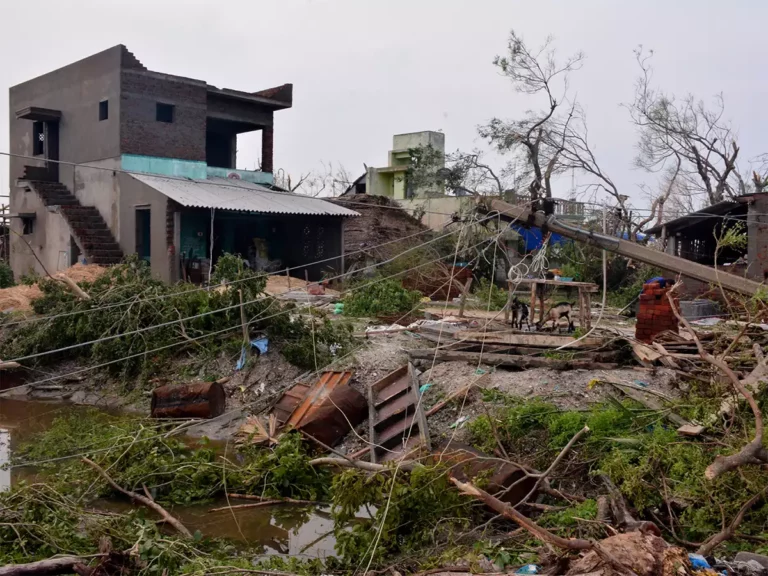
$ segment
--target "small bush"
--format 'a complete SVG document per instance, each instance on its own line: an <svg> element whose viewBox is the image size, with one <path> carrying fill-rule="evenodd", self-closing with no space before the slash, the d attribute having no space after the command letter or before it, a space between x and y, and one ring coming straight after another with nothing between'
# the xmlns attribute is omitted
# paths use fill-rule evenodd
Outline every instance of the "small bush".
<svg viewBox="0 0 768 576"><path fill-rule="evenodd" d="M404 288L398 280L389 279L377 282L373 282L362 288L353 290L344 300L344 315L359 317L397 314L408 312L416 306L422 297L420 292Z"/></svg>
<svg viewBox="0 0 768 576"><path fill-rule="evenodd" d="M490 303L490 310L501 310L506 304L508 297L508 293L502 288L498 286L485 277L481 277L475 284L474 293L477 299L483 303L483 308L487 308Z"/></svg>
<svg viewBox="0 0 768 576"><path fill-rule="evenodd" d="M13 272L10 266L5 262L0 262L0 288L7 288L15 285Z"/></svg>

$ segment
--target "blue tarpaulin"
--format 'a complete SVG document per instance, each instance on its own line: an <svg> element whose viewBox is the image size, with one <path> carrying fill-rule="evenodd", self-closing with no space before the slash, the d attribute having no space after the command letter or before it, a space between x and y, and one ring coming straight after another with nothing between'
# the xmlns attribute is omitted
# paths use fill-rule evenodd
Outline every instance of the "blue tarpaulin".
<svg viewBox="0 0 768 576"><path fill-rule="evenodd" d="M523 238L525 250L529 251L541 248L542 244L542 229L534 227L528 228L518 225L509 226ZM552 234L550 240L550 244L553 245L561 244L569 240L558 234Z"/></svg>

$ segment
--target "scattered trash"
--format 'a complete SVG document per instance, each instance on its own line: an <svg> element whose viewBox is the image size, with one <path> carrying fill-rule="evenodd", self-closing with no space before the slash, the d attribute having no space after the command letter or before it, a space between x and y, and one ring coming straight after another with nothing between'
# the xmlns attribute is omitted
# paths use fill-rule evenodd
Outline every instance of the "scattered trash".
<svg viewBox="0 0 768 576"><path fill-rule="evenodd" d="M515 571L515 574L532 575L539 573L539 566L534 564L527 564Z"/></svg>
<svg viewBox="0 0 768 576"><path fill-rule="evenodd" d="M433 383L429 382L429 383L424 384L419 388L419 392L421 396L423 394L427 391L433 386Z"/></svg>
<svg viewBox="0 0 768 576"><path fill-rule="evenodd" d="M244 345L241 349L241 353L238 361L235 368L236 371L240 371L245 366L247 358L247 350L245 346Z"/></svg>
<svg viewBox="0 0 768 576"><path fill-rule="evenodd" d="M712 569L708 562L704 556L698 554L694 554L690 553L688 556L692 566L694 570L698 571Z"/></svg>
<svg viewBox="0 0 768 576"><path fill-rule="evenodd" d="M479 368L475 370L475 374L478 375L483 375L488 373L489 372L481 368Z"/></svg>
<svg viewBox="0 0 768 576"><path fill-rule="evenodd" d="M366 334L379 333L395 331L404 330L406 329L406 327L395 323L390 325L383 325L369 326L365 329Z"/></svg>
<svg viewBox="0 0 768 576"><path fill-rule="evenodd" d="M634 380L634 383L639 386L647 388L648 387L648 383L645 382L640 380Z"/></svg>
<svg viewBox="0 0 768 576"><path fill-rule="evenodd" d="M269 342L267 337L262 337L251 341L251 346L259 351L259 354L266 354L268 351Z"/></svg>
<svg viewBox="0 0 768 576"><path fill-rule="evenodd" d="M450 426L451 429L462 428L465 423L469 420L469 416L465 415L460 417L453 423Z"/></svg>
<svg viewBox="0 0 768 576"><path fill-rule="evenodd" d="M344 310L344 303L342 302L337 302L334 307L334 309L333 314L338 315L343 314Z"/></svg>
<svg viewBox="0 0 768 576"><path fill-rule="evenodd" d="M718 324L724 320L721 318L712 317L710 318L704 318L696 320L691 321L690 323L695 325L702 326L714 326Z"/></svg>

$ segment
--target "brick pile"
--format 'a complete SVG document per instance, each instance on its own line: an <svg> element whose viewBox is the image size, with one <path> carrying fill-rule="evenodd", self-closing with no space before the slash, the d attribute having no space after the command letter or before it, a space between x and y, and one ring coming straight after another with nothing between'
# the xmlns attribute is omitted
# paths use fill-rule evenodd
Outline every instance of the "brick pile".
<svg viewBox="0 0 768 576"><path fill-rule="evenodd" d="M673 312L669 301L667 297L668 287L662 288L659 282L649 282L644 285L643 290L639 298L639 311L637 315L636 334L636 339L645 342L651 342L655 335L666 330L670 330L676 333L678 332L678 321Z"/></svg>

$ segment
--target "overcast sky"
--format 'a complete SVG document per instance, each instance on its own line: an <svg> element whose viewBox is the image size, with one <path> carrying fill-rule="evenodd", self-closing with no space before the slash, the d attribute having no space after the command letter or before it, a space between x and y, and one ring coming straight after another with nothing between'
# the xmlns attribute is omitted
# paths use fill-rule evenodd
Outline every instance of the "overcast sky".
<svg viewBox="0 0 768 576"><path fill-rule="evenodd" d="M622 1L402 0L252 0L248 1L106 0L33 1L0 3L0 48L2 52L0 106L7 108L8 87L122 42L150 69L200 79L217 86L252 91L290 82L294 84L294 107L275 115L275 165L294 175L321 168L321 161L344 165L354 176L363 172L363 165L385 165L393 134L425 130L443 130L448 150L481 147L475 128L492 117L518 117L528 106L491 64L494 55L504 52L509 30L513 28L533 45L552 34L562 56L582 49L587 57L584 68L573 76L572 86L587 113L590 132L601 165L638 205L643 203L636 186L644 177L631 167L636 136L620 104L631 100L637 70L632 51L639 43L654 50L655 82L667 91L709 98L723 91L728 117L737 126L744 159L768 151L768 78L762 70L767 60L764 29L768 16L768 3L746 1L725 3L707 0L626 2ZM238 167L254 168L258 156L254 138L240 141ZM0 114L1 150L8 151L8 114ZM8 186L7 160L0 160L0 182ZM570 180L560 182L554 195L567 197Z"/></svg>

